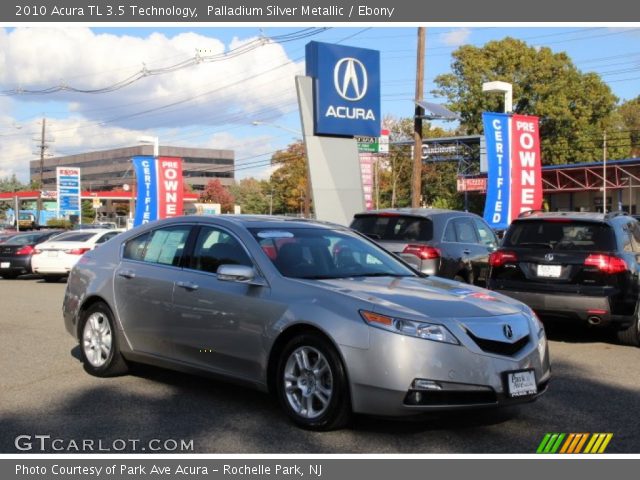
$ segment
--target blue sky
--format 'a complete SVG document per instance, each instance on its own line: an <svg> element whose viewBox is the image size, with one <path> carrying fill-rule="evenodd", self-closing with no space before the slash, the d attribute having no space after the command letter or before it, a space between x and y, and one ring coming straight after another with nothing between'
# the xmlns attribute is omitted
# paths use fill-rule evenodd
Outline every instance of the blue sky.
<svg viewBox="0 0 640 480"><path fill-rule="evenodd" d="M14 173L26 181L28 160L36 159L33 139L39 131L41 118L46 116L51 140L51 152L60 155L134 144L140 135L158 135L162 145L199 146L236 149L237 178L268 176L268 161L273 151L284 147L296 137L295 131L300 130L293 77L303 71L304 45L312 39L380 50L382 71L382 113L400 117L412 115L416 56L416 28L351 28L337 27L325 30L306 31L306 27L278 28L119 28L40 27L32 29L0 29L0 90L39 89L61 85L90 89L105 87L130 76L144 67L150 70L175 64L192 57L197 48L205 55L237 49L238 53L261 37L275 38L294 33L296 37L311 36L253 49L227 61L186 67L176 72L144 78L114 92L95 94L61 92L43 95L10 95L0 97L0 177ZM521 39L532 45L547 46L556 51L566 51L580 70L597 72L621 100L630 99L640 95L640 29L597 27L467 27L427 28L426 82L425 98L438 102L430 93L435 75L450 71L451 52L463 44L481 45L508 36ZM253 126L252 121L262 121L263 125Z"/></svg>

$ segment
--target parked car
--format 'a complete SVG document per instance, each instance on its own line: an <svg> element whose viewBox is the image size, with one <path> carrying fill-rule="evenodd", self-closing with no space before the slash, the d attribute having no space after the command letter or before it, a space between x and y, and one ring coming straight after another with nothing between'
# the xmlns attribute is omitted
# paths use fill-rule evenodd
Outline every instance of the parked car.
<svg viewBox="0 0 640 480"><path fill-rule="evenodd" d="M32 273L31 261L35 245L47 240L52 237L61 233L61 230L51 230L47 231L26 233L17 233L13 235L4 242L0 244L0 276L6 279L15 279L20 275Z"/></svg>
<svg viewBox="0 0 640 480"><path fill-rule="evenodd" d="M331 429L345 425L351 412L384 415L410 415L433 410L486 407L533 401L546 390L550 375L546 336L542 325L527 306L510 298L450 280L422 275L372 241L346 228L311 221L257 216L185 216L155 222L133 229L83 256L69 275L62 310L67 331L78 340L86 372L101 377L125 373L130 362L142 362L181 370L225 377L274 393L294 423L309 429Z"/></svg>
<svg viewBox="0 0 640 480"><path fill-rule="evenodd" d="M2 233L0 233L0 244L4 243L13 237L22 232L17 231L13 230L15 231L5 231Z"/></svg>
<svg viewBox="0 0 640 480"><path fill-rule="evenodd" d="M356 214L350 228L366 235L388 250L400 256L408 263L418 270L426 274L439 276L473 284L485 285L488 268L488 255L497 248L499 241L491 228L482 218L472 213L439 209L415 209L401 208L370 211Z"/></svg>
<svg viewBox="0 0 640 480"><path fill-rule="evenodd" d="M113 222L95 222L97 223L82 224L78 224L74 225L73 229L76 230L99 229L117 229L117 225Z"/></svg>
<svg viewBox="0 0 640 480"><path fill-rule="evenodd" d="M36 246L32 257L32 272L41 275L46 282L54 282L67 275L83 254L98 247L121 232L121 230L93 229L89 230L73 231L66 232L46 242L41 243Z"/></svg>
<svg viewBox="0 0 640 480"><path fill-rule="evenodd" d="M490 255L490 288L526 303L542 317L577 321L594 326L612 326L622 343L640 346L640 284L638 280L640 273L640 224L633 218L624 214L611 214L572 212L534 213L514 221L508 230L500 249Z"/></svg>

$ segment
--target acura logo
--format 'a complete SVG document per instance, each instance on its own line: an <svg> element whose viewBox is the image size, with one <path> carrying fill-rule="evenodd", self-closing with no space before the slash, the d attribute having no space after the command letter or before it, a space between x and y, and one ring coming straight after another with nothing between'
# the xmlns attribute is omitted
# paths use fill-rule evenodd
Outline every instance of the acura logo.
<svg viewBox="0 0 640 480"><path fill-rule="evenodd" d="M334 68L334 86L339 96L348 101L357 101L362 99L366 94L368 86L368 78L366 69L364 65L360 60L350 57L346 57L338 61Z"/></svg>
<svg viewBox="0 0 640 480"><path fill-rule="evenodd" d="M547 253L549 254L545 254L545 260L550 262L554 260L554 255L551 253Z"/></svg>
<svg viewBox="0 0 640 480"><path fill-rule="evenodd" d="M503 327L503 332L505 336L507 339L511 339L513 336L513 332L512 328L509 324L505 324Z"/></svg>

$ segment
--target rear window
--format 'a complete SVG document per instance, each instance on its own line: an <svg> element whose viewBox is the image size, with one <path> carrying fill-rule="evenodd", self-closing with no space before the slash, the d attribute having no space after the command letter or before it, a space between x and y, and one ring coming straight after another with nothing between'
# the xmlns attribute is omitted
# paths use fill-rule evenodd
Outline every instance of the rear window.
<svg viewBox="0 0 640 480"><path fill-rule="evenodd" d="M45 236L41 234L27 234L25 235L17 235L10 238L4 245L27 245L36 243Z"/></svg>
<svg viewBox="0 0 640 480"><path fill-rule="evenodd" d="M362 215L355 218L351 225L351 228L366 235L375 240L382 240L403 242L412 241L430 241L433 237L433 225L431 220L426 218L420 217L396 215Z"/></svg>
<svg viewBox="0 0 640 480"><path fill-rule="evenodd" d="M608 251L616 249L613 231L608 225L596 223L567 221L569 222L545 221L529 221L514 222L510 228L503 242L503 246L520 247L546 248L556 250L589 250Z"/></svg>
<svg viewBox="0 0 640 480"><path fill-rule="evenodd" d="M68 232L55 237L56 238L52 240L58 241L81 242L87 241L97 234L94 232L87 233L85 232Z"/></svg>

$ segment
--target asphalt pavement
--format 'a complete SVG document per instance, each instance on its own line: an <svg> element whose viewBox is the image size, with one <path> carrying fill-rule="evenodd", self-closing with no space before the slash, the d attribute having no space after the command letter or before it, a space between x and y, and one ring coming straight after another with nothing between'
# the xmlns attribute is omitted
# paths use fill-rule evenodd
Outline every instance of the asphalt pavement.
<svg viewBox="0 0 640 480"><path fill-rule="evenodd" d="M76 342L64 329L61 312L65 282L50 284L35 278L23 277L14 281L0 280L0 453L56 451L72 453L89 445L94 452L143 451L186 453L533 453L546 433L614 433L606 453L640 453L640 418L637 414L640 396L640 349L618 345L606 332L576 328L554 328L550 330L553 379L547 394L537 402L506 410L484 410L450 414L427 415L418 419L396 420L357 416L350 427L339 431L319 433L302 430L292 425L269 395L219 381L148 367L136 367L131 375L107 379L94 378L85 373L80 362Z"/></svg>

